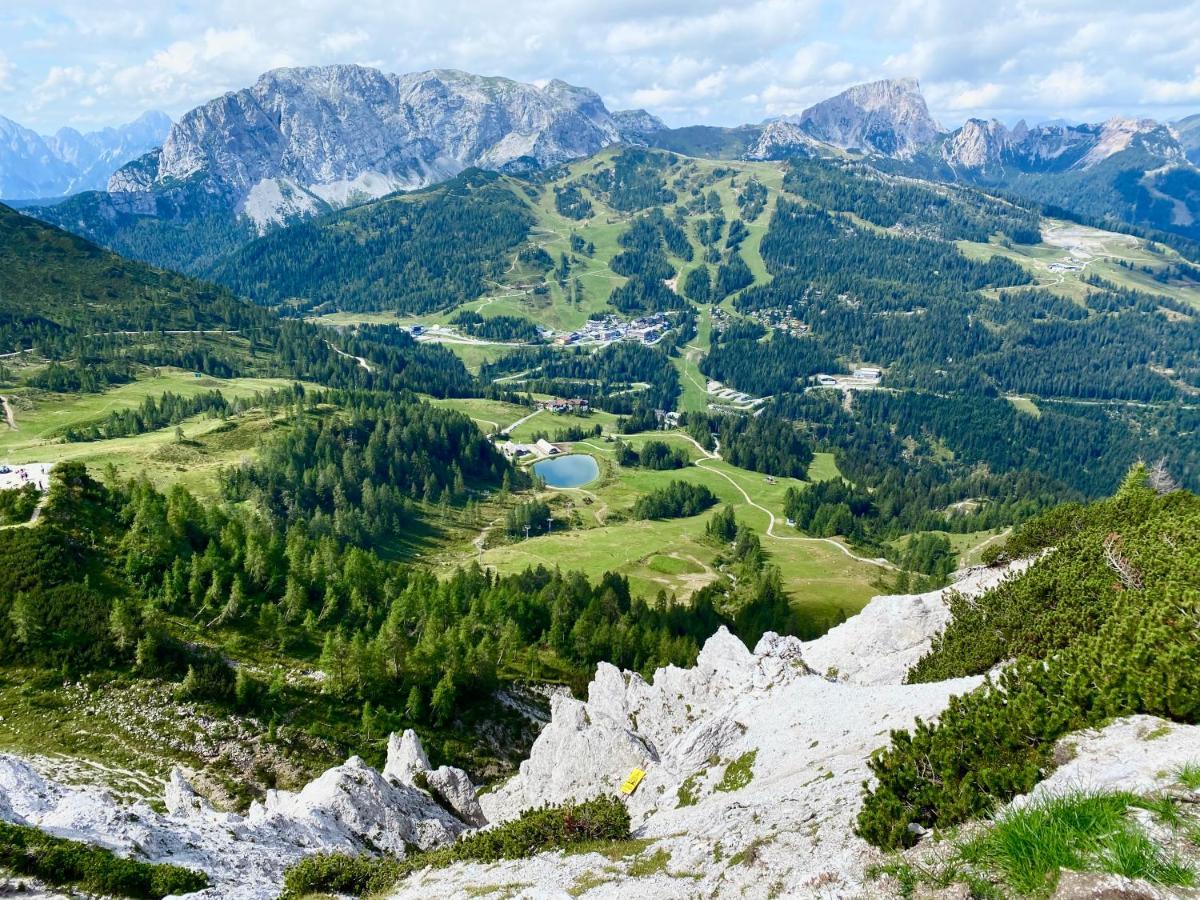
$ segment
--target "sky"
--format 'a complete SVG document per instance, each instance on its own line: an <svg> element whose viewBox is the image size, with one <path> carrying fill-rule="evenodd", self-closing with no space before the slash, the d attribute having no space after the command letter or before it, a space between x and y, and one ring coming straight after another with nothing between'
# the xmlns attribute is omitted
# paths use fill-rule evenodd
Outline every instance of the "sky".
<svg viewBox="0 0 1200 900"><path fill-rule="evenodd" d="M816 0L511 0L472 3L461 0L155 0L0 0L0 114L47 134L66 124L83 130L130 121L151 108L175 117L221 93L247 86L270 67L354 62L399 73L443 66L537 83L554 77L595 89L611 109L644 107L674 126L694 124L734 125L798 111L857 82L916 75L935 118L952 128L971 115L1004 119L1095 121L1119 114L1171 119L1200 111L1200 0L1042 0L856 0L847 4Z"/></svg>

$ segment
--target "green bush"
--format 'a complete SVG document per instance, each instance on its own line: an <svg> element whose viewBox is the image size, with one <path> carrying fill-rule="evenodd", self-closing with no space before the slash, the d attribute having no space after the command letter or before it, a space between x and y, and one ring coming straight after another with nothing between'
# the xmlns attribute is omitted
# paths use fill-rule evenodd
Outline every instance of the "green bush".
<svg viewBox="0 0 1200 900"><path fill-rule="evenodd" d="M749 785L753 778L753 766L758 750L753 750L744 754L737 759L729 763L724 772L721 780L714 788L719 791L730 792L739 790Z"/></svg>
<svg viewBox="0 0 1200 900"><path fill-rule="evenodd" d="M388 884L401 876L401 863L394 859L356 856L340 853L321 853L306 857L289 867L285 874L283 898L301 897L311 893L331 893L361 896L372 890L375 883L387 879Z"/></svg>
<svg viewBox="0 0 1200 900"><path fill-rule="evenodd" d="M341 893L359 896L386 890L400 878L414 871L430 866L441 868L457 862L488 862L529 857L540 852L593 842L626 840L629 836L630 818L622 802L614 797L602 797L581 803L527 810L517 819L488 830L475 832L453 844L431 851L411 853L402 860L333 854L321 854L305 858L287 869L281 900L292 900L313 893Z"/></svg>
<svg viewBox="0 0 1200 900"><path fill-rule="evenodd" d="M27 483L23 487L4 490L0 490L0 524L14 524L28 522L40 498L40 491L34 483Z"/></svg>
<svg viewBox="0 0 1200 900"><path fill-rule="evenodd" d="M1051 767L1053 743L1069 731L1098 725L1114 717L1143 713L1185 722L1200 722L1200 534L1200 498L1181 490L1161 497L1145 485L1145 472L1137 468L1115 498L1087 507L1061 510L1033 522L1009 543L1025 553L1053 541L1057 549L1022 576L970 603L960 598L950 604L956 618L910 675L910 681L927 681L981 672L1005 659L1017 659L996 680L965 696L952 698L936 724L918 721L914 730L892 732L891 745L873 756L870 767L878 783L870 787L856 825L860 835L879 847L911 845L910 822L929 828L953 824L991 812L1000 803L1031 789Z"/></svg>
<svg viewBox="0 0 1200 900"><path fill-rule="evenodd" d="M118 857L107 849L52 836L28 826L0 823L0 867L21 875L33 877L54 886L77 888L87 892L112 896L156 900L169 895L195 892L210 886L204 873L172 865L154 864Z"/></svg>

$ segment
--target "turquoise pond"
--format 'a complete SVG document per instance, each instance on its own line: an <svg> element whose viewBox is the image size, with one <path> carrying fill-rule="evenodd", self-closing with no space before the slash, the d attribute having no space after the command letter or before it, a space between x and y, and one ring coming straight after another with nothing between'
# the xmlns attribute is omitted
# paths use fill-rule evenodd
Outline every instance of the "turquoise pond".
<svg viewBox="0 0 1200 900"><path fill-rule="evenodd" d="M534 472L546 482L547 486L566 488L579 486L595 480L599 475L599 466L592 456L584 454L572 454L539 461L533 465Z"/></svg>

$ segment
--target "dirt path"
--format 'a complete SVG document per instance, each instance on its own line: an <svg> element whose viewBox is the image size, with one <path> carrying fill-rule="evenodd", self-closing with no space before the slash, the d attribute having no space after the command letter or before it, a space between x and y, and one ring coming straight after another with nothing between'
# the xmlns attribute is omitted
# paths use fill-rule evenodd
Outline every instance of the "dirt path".
<svg viewBox="0 0 1200 900"><path fill-rule="evenodd" d="M835 547L845 555L857 561L886 568L895 571L901 571L900 568L883 558L869 558L858 556L843 544L831 538L777 535L775 531L778 519L772 511L753 500L743 486L728 474L703 463L721 459L718 446L714 451L706 451L691 435L681 434L677 435L691 442L706 458L695 462L697 467L713 472L726 480L739 491L747 504L767 515L769 524L765 534L774 540L830 544Z"/></svg>
<svg viewBox="0 0 1200 900"><path fill-rule="evenodd" d="M690 344L686 346L685 362L696 365L696 357L704 353L703 349ZM701 384L688 368L688 366L683 367L684 374L701 392L708 396L707 384Z"/></svg>
<svg viewBox="0 0 1200 900"><path fill-rule="evenodd" d="M369 373L373 371L372 367L364 358L360 357L354 356L341 350L330 342L326 341L327 345L338 355L350 359L354 359L358 365Z"/></svg>
<svg viewBox="0 0 1200 900"><path fill-rule="evenodd" d="M857 555L843 544L831 538L779 535L774 532L779 518L769 509L754 501L742 485L725 472L703 463L721 460L719 444L711 451L705 450L691 435L684 433L670 433L661 435L666 438L675 437L691 442L705 457L694 464L725 479L741 494L748 505L764 513L768 518L769 525L765 532L766 536L774 540L807 543L823 543L833 546L845 555L857 561L899 572L900 568L883 558L868 558ZM605 449L586 442L578 442L599 450Z"/></svg>
<svg viewBox="0 0 1200 900"><path fill-rule="evenodd" d="M967 550L968 554L977 554L989 545L1000 539L1007 537L1012 531L1011 526L1005 528L996 534L991 536L979 544ZM960 554L960 566L962 556L967 554Z"/></svg>
<svg viewBox="0 0 1200 900"><path fill-rule="evenodd" d="M698 460L696 466L711 471L727 480L742 494L747 504L765 513L769 519L769 525L765 533L773 540L815 543L823 543L831 545L847 556L857 561L896 571L902 570L884 558L869 558L858 556L843 544L831 538L777 535L774 531L778 520L772 511L752 500L743 487L729 475L711 467L702 465L706 460Z"/></svg>
<svg viewBox="0 0 1200 900"><path fill-rule="evenodd" d="M13 408L7 396L0 396L0 402L2 402L5 418L8 425L14 431L18 429Z"/></svg>
<svg viewBox="0 0 1200 900"><path fill-rule="evenodd" d="M515 429L524 423L528 421L537 415L543 410L538 409L527 415L522 418L502 429L499 433L503 435L508 435Z"/></svg>
<svg viewBox="0 0 1200 900"><path fill-rule="evenodd" d="M47 489L42 495L34 509L31 517L26 524L30 526L36 525L40 518L44 509L47 505L51 495Z"/></svg>

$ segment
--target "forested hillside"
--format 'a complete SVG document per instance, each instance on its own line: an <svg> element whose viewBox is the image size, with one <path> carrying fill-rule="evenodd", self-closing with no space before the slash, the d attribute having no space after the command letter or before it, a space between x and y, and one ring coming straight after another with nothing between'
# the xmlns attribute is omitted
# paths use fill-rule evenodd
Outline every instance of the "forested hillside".
<svg viewBox="0 0 1200 900"><path fill-rule="evenodd" d="M491 173L473 170L427 190L395 196L277 230L246 245L207 270L208 276L264 306L286 303L299 309L390 310L405 313L421 313L448 308L483 294L487 280L501 276L508 263L507 253L526 237L533 219L511 181Z"/></svg>
<svg viewBox="0 0 1200 900"><path fill-rule="evenodd" d="M236 298L231 292L169 272L129 261L84 240L0 205L0 342L6 351L31 347L40 342L60 343L67 338L117 331L210 330L260 330L272 326L274 318Z"/></svg>
<svg viewBox="0 0 1200 900"><path fill-rule="evenodd" d="M804 422L837 452L842 471L880 471L892 430L929 451L921 466L946 467L935 448L946 447L963 463L985 462L994 474L1031 470L1093 497L1107 492L1135 458L1166 456L1186 483L1195 486L1200 475L1190 442L1179 438L1195 431L1195 407L1188 400L1200 386L1200 326L1193 307L1167 295L1129 288L1094 274L1087 276L1077 297L1030 285L1030 272L995 252L982 264L941 238L1030 240L1036 233L1034 212L967 191L884 183L882 175L859 167L794 160L784 181L785 190L804 198L804 205L780 199L761 250L773 281L738 294L733 305L751 317L792 316L809 326L802 338L738 325L715 337L703 371L746 392L775 395L774 410ZM811 392L811 376L861 362L886 367L888 391L859 393L848 413L823 406ZM1051 400L1031 415L1001 399L1008 394ZM844 209L890 233L850 222L821 208ZM860 463L853 462L854 443L864 442Z"/></svg>
<svg viewBox="0 0 1200 900"><path fill-rule="evenodd" d="M366 326L335 333L295 320L283 320L216 285L124 259L72 235L0 205L0 344L7 355L26 350L46 359L50 365L29 375L31 385L54 391L95 391L135 379L145 366L176 366L222 377L261 375L308 380L331 386L402 389L417 385L433 395L460 394L474 390L475 383L455 356L442 347L418 345L408 334L392 326ZM370 357L373 363L364 368L354 357Z"/></svg>

